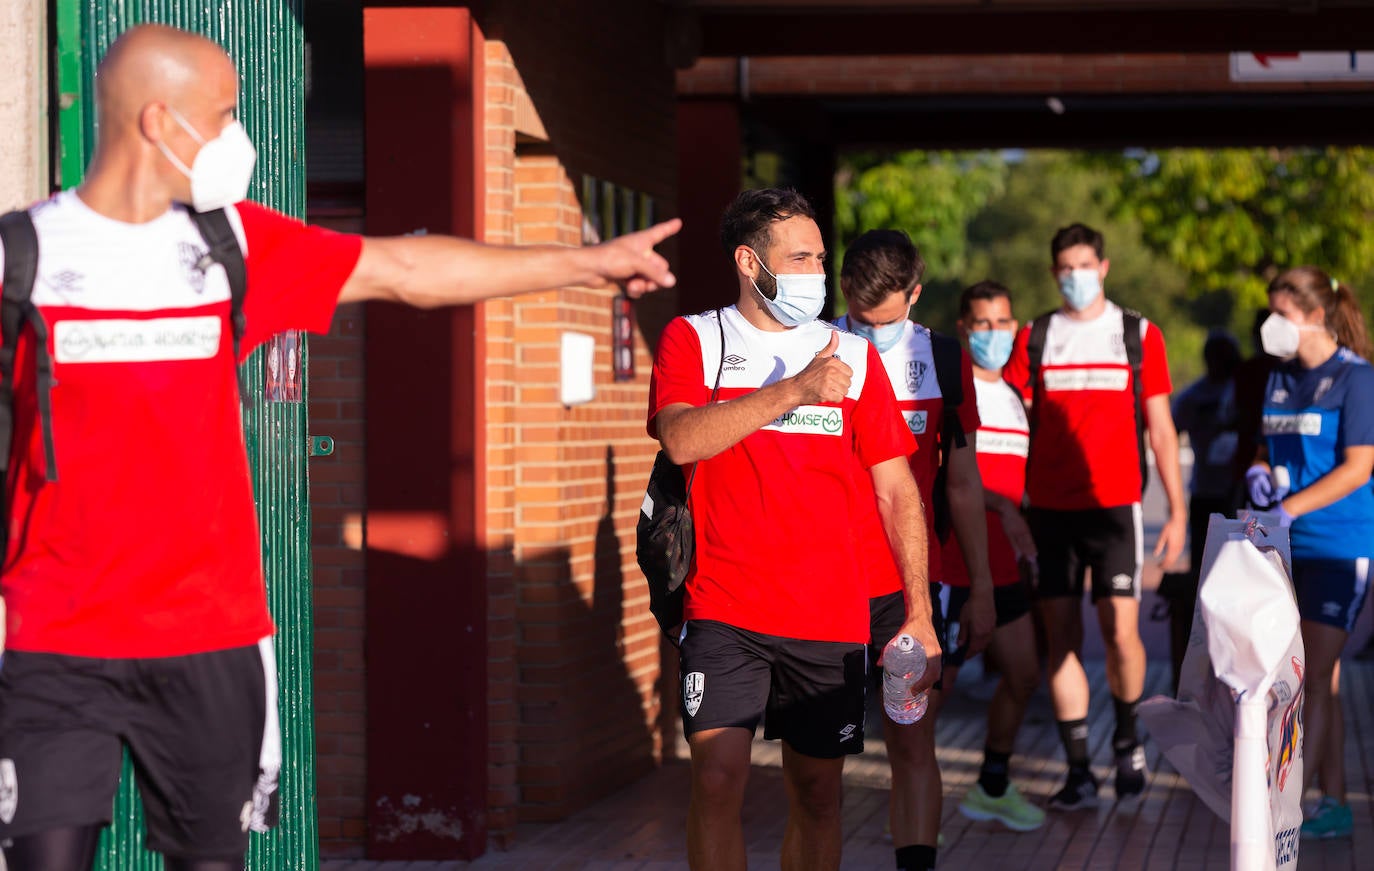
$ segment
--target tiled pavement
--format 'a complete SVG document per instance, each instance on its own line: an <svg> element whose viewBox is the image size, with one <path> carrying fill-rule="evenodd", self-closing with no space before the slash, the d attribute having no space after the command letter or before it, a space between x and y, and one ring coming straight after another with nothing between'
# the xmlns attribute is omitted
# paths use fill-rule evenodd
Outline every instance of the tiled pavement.
<svg viewBox="0 0 1374 871"><path fill-rule="evenodd" d="M1103 789L1104 802L1096 811L1052 815L1042 830L1022 835L962 818L954 805L976 776L981 757L983 702L992 685L969 670L941 717L937 734L946 796L940 868L1001 870L1106 869L1201 871L1229 868L1229 828L1203 806L1148 742L1152 775L1145 795L1127 805L1112 802L1110 785ZM561 823L520 826L512 850L491 853L474 862L376 862L353 860L324 862L322 871L550 871L679 871L686 868L683 826L688 788L687 765L674 761L630 787ZM1301 844L1300 871L1370 871L1374 860L1374 663L1347 662L1344 669L1347 730L1346 768L1357 830L1352 840ZM888 771L882 740L870 736L866 753L846 765L844 870L857 871L892 868L892 848L884 833ZM785 805L776 743L758 741L744 815L750 869L777 869ZM1042 803L1059 785L1065 770L1049 703L1043 691L1033 700L1013 763L1016 780L1027 796ZM1101 662L1089 663L1094 702L1090 715L1091 746L1101 774L1106 775L1112 716ZM1146 696L1167 691L1167 663L1151 661Z"/></svg>

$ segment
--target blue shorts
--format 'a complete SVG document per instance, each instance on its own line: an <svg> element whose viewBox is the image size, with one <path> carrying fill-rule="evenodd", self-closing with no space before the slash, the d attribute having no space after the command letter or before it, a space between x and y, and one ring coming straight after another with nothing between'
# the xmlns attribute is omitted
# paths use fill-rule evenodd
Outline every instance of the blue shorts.
<svg viewBox="0 0 1374 871"><path fill-rule="evenodd" d="M1302 619L1336 627L1348 633L1352 631L1368 593L1370 577L1370 558L1364 557L1351 560L1323 559L1293 559L1294 584L1299 612Z"/></svg>

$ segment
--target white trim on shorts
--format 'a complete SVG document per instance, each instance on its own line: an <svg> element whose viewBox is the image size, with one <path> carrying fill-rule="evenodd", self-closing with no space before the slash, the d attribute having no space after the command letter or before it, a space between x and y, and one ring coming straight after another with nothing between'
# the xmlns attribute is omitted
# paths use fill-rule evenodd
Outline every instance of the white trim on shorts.
<svg viewBox="0 0 1374 871"><path fill-rule="evenodd" d="M1142 503L1138 501L1131 504L1134 539L1134 548L1135 568L1133 576L1133 593L1135 601L1140 602L1142 598L1142 581L1144 561L1143 514Z"/></svg>

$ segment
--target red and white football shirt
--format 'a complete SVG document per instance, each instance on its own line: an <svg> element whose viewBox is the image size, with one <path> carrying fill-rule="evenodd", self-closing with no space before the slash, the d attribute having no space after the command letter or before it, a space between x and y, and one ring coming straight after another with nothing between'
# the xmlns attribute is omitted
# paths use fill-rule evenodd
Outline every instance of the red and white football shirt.
<svg viewBox="0 0 1374 871"><path fill-rule="evenodd" d="M786 412L716 456L698 463L689 499L696 530L695 563L687 580L686 619L719 621L750 631L802 639L862 643L868 639L868 595L856 565L851 521L861 504L874 505L872 491L862 495L855 487L855 465L865 468L912 452L914 445L899 413L876 352L866 340L841 331L836 355L854 371L849 393L840 404L801 406ZM724 353L718 402L732 400L801 372L828 343L834 328L816 320L779 333L757 329L732 306L722 310L725 344L723 351L716 312L675 318L664 330L657 350L650 390L648 432L657 438L654 416L669 404L707 405Z"/></svg>
<svg viewBox="0 0 1374 871"><path fill-rule="evenodd" d="M189 654L252 644L274 631L267 607L253 494L246 455L229 323L229 290L222 266L196 267L207 247L182 206L144 224L129 224L102 217L69 190L32 209L41 254L32 298L47 323L55 376L51 416L60 481L47 483L35 394L33 334L25 329L17 347L14 451L10 477L9 546L0 586L7 606L8 648L94 657L154 657ZM227 211L247 254L244 353L286 328L327 331L340 289L356 265L362 239L313 228L246 201Z"/></svg>
<svg viewBox="0 0 1374 871"><path fill-rule="evenodd" d="M1024 494L1026 465L1029 443L1029 427L1023 403L1019 395L1006 382L975 379L976 396L980 424L977 431L977 462L984 489L1004 497L1019 507ZM994 586L1010 585L1020 580L1016 556L997 512L989 510L986 514L989 566ZM954 586L969 586L970 580L960 547L952 545L943 550L945 572L942 580Z"/></svg>
<svg viewBox="0 0 1374 871"><path fill-rule="evenodd" d="M901 339L880 356L904 418L919 448L908 457L921 496L927 527L929 576L931 581L941 581L941 545L935 534L934 488L940 462L938 441L946 404L936 375L929 328L908 321ZM875 509L862 518L856 518L861 550L860 557L870 578L870 596L881 596L903 589L900 573L892 557L887 537ZM969 400L974 394L972 367L967 354L961 354L960 379L965 400L956 411L964 432L975 432L979 423L976 403ZM847 315L836 322L843 329L848 329ZM871 480L860 480L860 486L867 485L871 494Z"/></svg>
<svg viewBox="0 0 1374 871"><path fill-rule="evenodd" d="M1050 318L1040 372L1043 390L1032 413L1036 423L1027 473L1028 499L1033 506L1059 510L1078 510L1129 505L1139 501L1142 493L1131 370L1124 346L1122 309L1109 302L1103 314L1090 321L1077 321L1057 311ZM1163 336L1158 328L1142 317L1142 401L1172 391ZM1034 386L1030 384L1027 348L1029 324L1019 333L1003 377L1028 400L1035 399Z"/></svg>

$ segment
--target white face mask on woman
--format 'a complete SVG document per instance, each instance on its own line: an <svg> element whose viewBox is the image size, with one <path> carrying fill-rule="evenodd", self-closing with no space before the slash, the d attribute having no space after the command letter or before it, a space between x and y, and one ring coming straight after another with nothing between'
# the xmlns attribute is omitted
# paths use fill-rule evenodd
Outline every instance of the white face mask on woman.
<svg viewBox="0 0 1374 871"><path fill-rule="evenodd" d="M234 121L224 128L216 138L206 141L175 109L167 108L173 119L194 139L202 145L189 168L169 150L163 142L158 142L157 146L164 156L191 181L192 206L196 211L203 212L226 207L246 198L256 158L255 149L238 121Z"/></svg>
<svg viewBox="0 0 1374 871"><path fill-rule="evenodd" d="M1292 359L1297 354L1302 332L1324 330L1321 325L1299 325L1277 312L1272 312L1261 326L1260 332L1261 344L1265 353L1284 360Z"/></svg>

